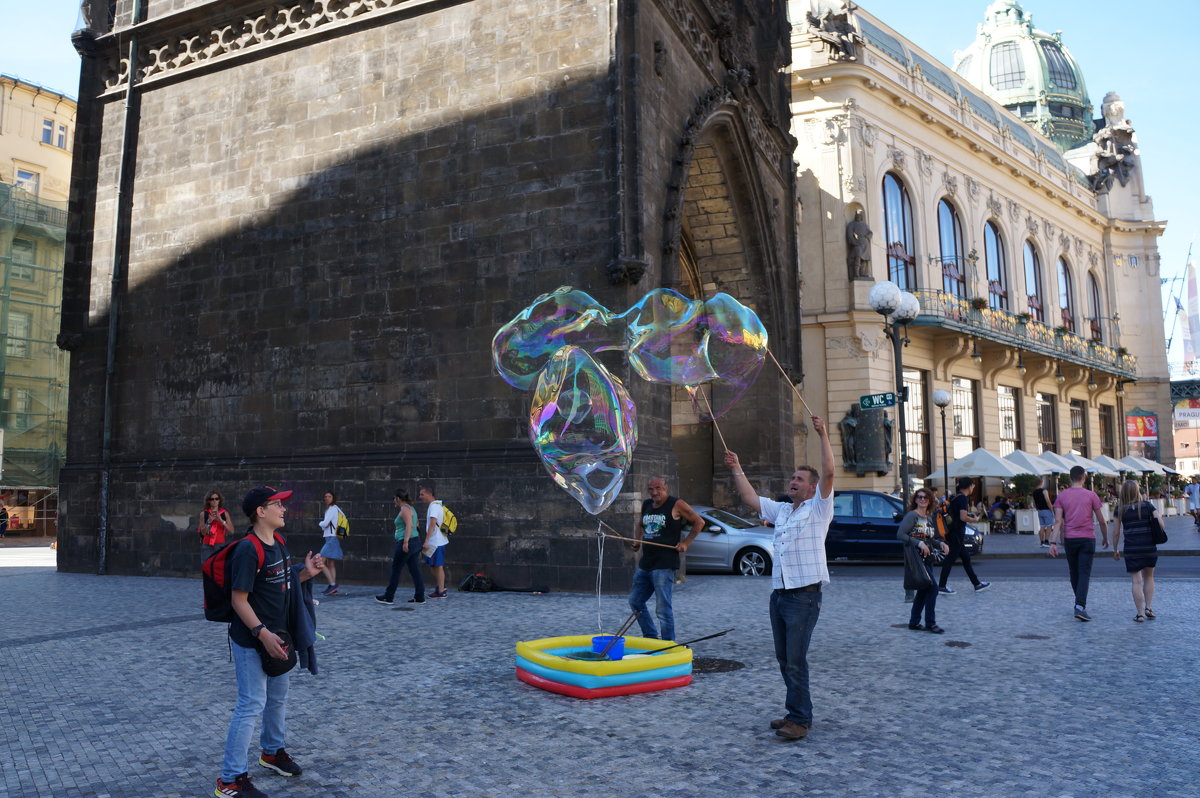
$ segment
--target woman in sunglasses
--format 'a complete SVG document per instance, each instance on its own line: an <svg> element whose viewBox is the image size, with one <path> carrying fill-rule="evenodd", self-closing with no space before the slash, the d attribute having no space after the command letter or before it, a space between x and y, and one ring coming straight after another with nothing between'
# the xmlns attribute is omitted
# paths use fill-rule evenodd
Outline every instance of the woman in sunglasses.
<svg viewBox="0 0 1200 798"><path fill-rule="evenodd" d="M934 494L927 489L918 489L911 499L911 509L902 520L896 535L906 545L916 546L923 564L930 578L926 587L917 591L913 602L908 626L909 630L922 630L941 635L945 631L935 623L935 608L938 591L937 579L933 575L932 565L926 560L933 546L939 547L943 554L949 553L949 547L937 534L936 517L937 508ZM923 627L920 622L923 611L925 622Z"/></svg>
<svg viewBox="0 0 1200 798"><path fill-rule="evenodd" d="M234 526L228 513L223 504L223 498L219 492L211 491L206 497L205 505L200 514L197 531L201 536L201 563L226 544L228 538L234 531Z"/></svg>

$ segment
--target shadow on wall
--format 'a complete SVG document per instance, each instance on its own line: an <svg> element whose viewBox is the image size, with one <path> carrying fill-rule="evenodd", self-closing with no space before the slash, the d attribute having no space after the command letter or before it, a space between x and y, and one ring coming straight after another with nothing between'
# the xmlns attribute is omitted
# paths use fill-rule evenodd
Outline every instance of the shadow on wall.
<svg viewBox="0 0 1200 798"><path fill-rule="evenodd" d="M194 529L167 531L156 519L186 513L215 482L232 498L264 479L310 480L309 501L350 472L363 477L338 492L376 508L363 515L364 532L391 524L394 483L433 476L465 514L487 519L487 534L537 533L509 502L557 493L529 448L526 429L529 395L512 389L492 373L489 342L496 329L539 293L563 284L577 285L618 306L627 296L607 286L606 267L616 255L615 159L603 79L573 81L556 92L498 106L444 126L368 147L319 172L300 173L313 158L283 154L336 149L337 133L278 147L279 159L241 170L237 136L196 141L185 121L164 128L155 115L182 87L153 88L143 100L128 290L120 307L113 445L112 569L130 572L156 570L149 557L168 570L195 567ZM69 535L79 535L77 565L94 564L107 315L94 317L72 359L70 448L62 483ZM253 195L256 172L299 186L263 212L228 216L229 194ZM194 181L175 194L158 188L206 154L209 191L197 195ZM96 257L92 303L107 293L106 265ZM220 228L227 231L205 240L203 231Z"/></svg>

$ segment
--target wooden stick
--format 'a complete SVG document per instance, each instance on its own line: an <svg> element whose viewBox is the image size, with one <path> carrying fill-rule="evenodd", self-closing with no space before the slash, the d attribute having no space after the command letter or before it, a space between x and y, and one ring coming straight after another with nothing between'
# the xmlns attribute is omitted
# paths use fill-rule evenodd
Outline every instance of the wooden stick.
<svg viewBox="0 0 1200 798"><path fill-rule="evenodd" d="M677 550L676 546L631 538L626 537L616 534L616 530L602 521L599 521L602 525L613 531L614 534L606 534L603 536L610 538L614 538L636 543L657 546Z"/></svg>
<svg viewBox="0 0 1200 798"><path fill-rule="evenodd" d="M815 415L804 399L797 387L791 383L790 377L776 358L769 348L766 351L780 371L811 417Z"/></svg>
<svg viewBox="0 0 1200 798"><path fill-rule="evenodd" d="M717 432L722 445L726 452L729 450L719 426L716 421L716 417L711 405L707 397L704 393L702 386L697 386L697 391L701 396L703 398L711 417L713 425Z"/></svg>

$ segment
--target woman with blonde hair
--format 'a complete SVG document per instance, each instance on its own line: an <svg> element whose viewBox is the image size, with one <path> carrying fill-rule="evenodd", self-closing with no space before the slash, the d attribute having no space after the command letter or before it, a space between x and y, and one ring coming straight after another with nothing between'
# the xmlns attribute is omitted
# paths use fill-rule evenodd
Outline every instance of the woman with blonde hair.
<svg viewBox="0 0 1200 798"><path fill-rule="evenodd" d="M1121 486L1113 536L1114 559L1121 560L1122 552L1119 543L1123 531L1125 536L1124 547L1125 566L1132 579L1132 594L1137 614L1133 620L1140 623L1157 617L1151 606L1154 594L1154 572L1157 562L1157 549L1152 536L1152 525L1163 523L1158 512L1153 505L1142 498L1138 483L1134 480L1126 480Z"/></svg>

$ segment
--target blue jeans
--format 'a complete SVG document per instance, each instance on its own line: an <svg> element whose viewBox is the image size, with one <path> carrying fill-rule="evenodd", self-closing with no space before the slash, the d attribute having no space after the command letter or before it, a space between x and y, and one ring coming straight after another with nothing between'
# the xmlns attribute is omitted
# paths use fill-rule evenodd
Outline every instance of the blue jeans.
<svg viewBox="0 0 1200 798"><path fill-rule="evenodd" d="M650 570L636 568L628 600L631 610L638 613L637 617L643 637L674 641L675 631L672 604L672 592L675 573L673 569L658 569ZM657 630L647 608L647 601L652 594L655 596L656 610L659 626Z"/></svg>
<svg viewBox="0 0 1200 798"><path fill-rule="evenodd" d="M933 577L933 567L923 562L923 566L929 574L931 582L929 587L922 590L916 591L910 614L909 625L912 626L920 623L922 611L924 613L925 623L928 628L936 625L935 616L935 609L938 592L937 580Z"/></svg>
<svg viewBox="0 0 1200 798"><path fill-rule="evenodd" d="M232 654L236 672L238 697L227 736L220 779L231 783L240 774L248 772L248 753L257 717L261 714L263 723L259 744L263 751L272 754L285 747L285 718L290 672L276 677L268 677L263 670L257 649L243 647L231 641Z"/></svg>
<svg viewBox="0 0 1200 798"><path fill-rule="evenodd" d="M1075 604L1081 607L1086 607L1093 561L1095 553L1096 542L1094 538L1067 538L1063 541L1070 574L1070 581L1074 592Z"/></svg>
<svg viewBox="0 0 1200 798"><path fill-rule="evenodd" d="M424 587L423 578L420 566L421 546L419 537L413 537L408 540L409 552L404 552L402 541L397 541L394 548L391 572L388 584L384 592L384 597L388 600L393 600L404 568L406 565L412 578L414 586L414 598L420 600L424 598Z"/></svg>
<svg viewBox="0 0 1200 798"><path fill-rule="evenodd" d="M777 590L772 593L770 601L770 614L776 655L786 688L787 720L807 728L812 726L812 704L809 686L809 671L806 657L812 633L819 616L821 604L821 591L784 593Z"/></svg>

